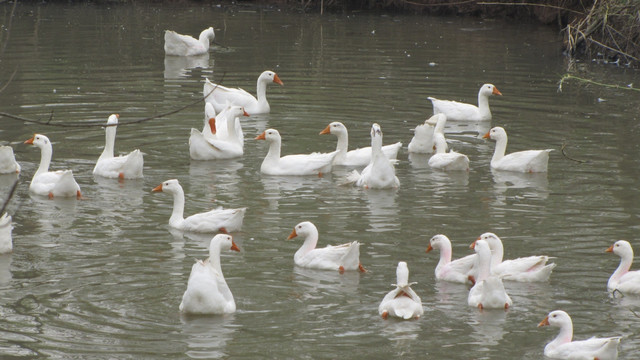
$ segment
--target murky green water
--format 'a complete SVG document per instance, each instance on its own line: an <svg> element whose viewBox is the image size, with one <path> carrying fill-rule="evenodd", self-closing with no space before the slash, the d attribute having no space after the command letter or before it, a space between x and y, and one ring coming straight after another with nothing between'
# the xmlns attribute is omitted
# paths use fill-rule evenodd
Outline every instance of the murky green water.
<svg viewBox="0 0 640 360"><path fill-rule="evenodd" d="M5 357L93 358L254 358L309 359L330 358L541 359L544 345L557 333L555 329L535 327L549 311L562 308L573 316L576 337L623 335L620 359L635 359L640 352L639 298L610 299L605 285L619 258L603 252L616 239L628 239L639 250L640 164L639 95L630 91L567 83L559 93L556 85L567 66L556 31L547 27L472 19L354 14L317 16L244 8L229 9L206 5L19 5L0 70L2 84L17 69L16 77L0 95L0 109L17 115L68 123L104 120L112 113L119 113L121 123L174 110L200 98L205 77L254 92L256 77L265 69L275 70L286 85L268 88L272 113L242 120L247 139L243 159L220 162L190 162L187 143L190 127L202 127L202 103L165 118L119 128L115 151L126 152L139 147L145 154L144 180L120 182L93 178L91 171L103 147L104 135L101 128L68 129L0 119L0 141L11 144L23 169L18 190L8 210L14 217L14 253L0 257L0 352ZM402 185L397 191L364 191L338 185L347 170L320 178L277 178L260 176L259 169L267 145L250 139L271 126L283 135L283 154L330 150L336 145L333 137L316 135L331 121L342 121L349 127L351 147L368 145L371 122L380 123L387 143L403 141L397 173ZM426 96L474 102L481 83L494 83L505 96L491 99L492 126L505 126L510 136L509 151L553 147L547 176L494 173L488 167L494 144L479 138L491 125L448 123L449 145L471 158L470 172L452 175L429 169L426 158L406 153L412 129L432 113ZM222 254L222 267L239 309L232 317L182 318L177 309L194 259L206 257L209 237L177 233L166 226L172 207L168 194L151 193L152 188L169 178L178 178L186 190L187 215L219 206L248 208L242 232L233 235L243 252ZM467 287L434 281L437 254L424 254L429 237L441 232L453 239L454 257L466 256L470 242L485 231L493 231L504 239L507 258L536 254L550 254L558 264L548 284L505 284L515 304L508 312L479 312L466 305ZM301 240L284 241L294 225L307 219L319 226L321 246L355 240L361 241L361 260L370 272L344 274L295 268L292 257ZM28 183L39 162L39 151L21 144L35 132L47 133L54 145L53 169L72 168L87 200L47 200L28 194ZM383 321L376 308L395 279L397 261L407 261L426 312L418 322ZM195 64L163 56L163 29L195 35L208 26L215 27L220 47ZM615 84L640 84L638 71L584 62L576 64L577 73ZM0 180L5 194L13 179L4 175ZM564 143L567 155L587 162L572 162L560 152ZM5 28L10 4L2 4Z"/></svg>

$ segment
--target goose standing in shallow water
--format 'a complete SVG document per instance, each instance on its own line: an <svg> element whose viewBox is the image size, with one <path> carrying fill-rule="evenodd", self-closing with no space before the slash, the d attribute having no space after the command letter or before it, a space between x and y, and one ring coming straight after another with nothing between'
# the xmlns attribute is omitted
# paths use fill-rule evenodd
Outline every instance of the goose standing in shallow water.
<svg viewBox="0 0 640 360"><path fill-rule="evenodd" d="M257 81L257 98L241 88L229 88L212 82L206 79L203 89L203 96L207 96L206 101L212 103L216 111L220 113L227 103L242 106L250 115L270 113L270 107L266 97L266 89L268 84L273 83L283 85L283 83L276 73L272 71L264 71L259 77Z"/></svg>
<svg viewBox="0 0 640 360"><path fill-rule="evenodd" d="M16 162L15 157L12 146L0 146L0 174L20 173L21 167L17 161Z"/></svg>
<svg viewBox="0 0 640 360"><path fill-rule="evenodd" d="M415 293L411 287L414 283L408 283L409 272L408 267L406 262L399 262L397 266L396 273L397 279L396 284L391 285L397 287L388 293L383 299L378 310L383 319L387 319L390 316L405 319L419 318L424 312L420 297Z"/></svg>
<svg viewBox="0 0 640 360"><path fill-rule="evenodd" d="M82 196L79 186L75 180L71 170L49 171L53 150L49 138L41 134L34 134L34 136L23 143L37 146L41 151L41 157L40 164L30 183L29 190L38 195L47 196L51 199L55 197L74 197L81 198Z"/></svg>
<svg viewBox="0 0 640 360"><path fill-rule="evenodd" d="M510 153L505 155L507 144L507 134L503 127L494 127L482 137L485 138L490 138L496 141L494 153L490 163L492 169L507 171L535 173L536 172L547 172L548 165L549 153L554 149L536 150L529 150Z"/></svg>
<svg viewBox="0 0 640 360"><path fill-rule="evenodd" d="M613 291L617 290L624 294L640 294L640 270L630 271L634 255L633 249L630 243L625 240L618 240L605 251L607 252L611 252L617 255L621 258L619 266L610 277L607 284L608 291Z"/></svg>
<svg viewBox="0 0 640 360"><path fill-rule="evenodd" d="M446 100L439 100L432 97L427 98L432 102L434 115L442 113L446 115L449 120L464 121L489 121L492 117L489 107L489 97L493 95L502 95L498 89L493 84L483 84L478 93L478 106Z"/></svg>
<svg viewBox="0 0 640 360"><path fill-rule="evenodd" d="M209 252L209 257L204 260L198 260L193 266L188 281L187 288L183 295L182 300L179 306L179 310L184 313L191 314L207 315L214 314L227 314L236 312L236 305L232 294L226 282L222 272L220 261L220 256L221 250L227 250L240 251L230 235L224 234L218 234L210 241Z"/></svg>
<svg viewBox="0 0 640 360"><path fill-rule="evenodd" d="M377 123L373 123L371 130L371 139L372 157L370 163L359 174L357 170L354 170L347 176L346 183L367 189L381 189L398 188L400 184L399 180L395 174L395 167L383 153L382 148L383 135L380 127Z"/></svg>
<svg viewBox="0 0 640 360"><path fill-rule="evenodd" d="M166 55L181 56L192 56L205 54L209 51L210 43L215 39L215 33L212 27L209 27L201 32L198 39L193 38L192 36L179 34L174 31L168 30L165 31L164 40L164 49Z"/></svg>
<svg viewBox="0 0 640 360"><path fill-rule="evenodd" d="M348 166L365 166L369 164L371 160L372 149L369 147L360 148L348 151L348 129L340 122L331 122L325 129L320 132L320 135L329 134L335 135L338 139L336 151L338 152L333 162L333 165ZM396 160L398 152L402 145L401 141L396 143L381 147L384 154L389 160Z"/></svg>
<svg viewBox="0 0 640 360"><path fill-rule="evenodd" d="M576 341L572 341L573 333L573 327L571 317L564 311L560 310L556 310L549 313L538 325L538 327L547 326L559 327L560 331L556 338L545 346L544 351L544 355L550 358L556 359L579 360L615 360L618 356L618 345L622 337L597 338L593 337L586 340Z"/></svg>
<svg viewBox="0 0 640 360"><path fill-rule="evenodd" d="M266 140L269 144L269 150L262 163L260 169L261 173L268 175L293 176L316 175L320 176L323 174L331 171L333 160L337 154L337 150L331 153L322 153L300 154L281 156L281 137L278 131L274 129L267 129L255 138L257 140Z"/></svg>
<svg viewBox="0 0 640 360"><path fill-rule="evenodd" d="M469 276L471 273L477 254L472 254L452 261L452 246L448 237L442 234L438 234L431 238L426 253L428 253L437 248L440 252L440 258L435 270L435 276L437 280L441 280L466 284L469 282Z"/></svg>
<svg viewBox="0 0 640 360"><path fill-rule="evenodd" d="M475 280L475 284L470 290L468 296L468 306L477 307L481 310L486 309L503 309L507 310L512 304L512 300L506 292L502 280L497 276L491 274L491 251L488 243L484 240L477 240L470 245L476 252L477 256L474 266L479 270Z"/></svg>
<svg viewBox="0 0 640 360"><path fill-rule="evenodd" d="M96 164L93 170L94 175L110 178L129 179L143 178L143 155L141 151L137 149L126 155L115 157L114 152L115 139L116 135L116 130L119 118L119 114L113 114L109 116L105 130L105 147Z"/></svg>
<svg viewBox="0 0 640 360"><path fill-rule="evenodd" d="M169 225L174 228L184 231L197 232L233 232L241 229L246 208L226 209L219 208L207 212L195 214L185 218L183 217L184 211L185 199L183 189L176 178L164 182L153 189L152 192L166 192L173 195L173 211L169 221Z"/></svg>
<svg viewBox="0 0 640 360"><path fill-rule="evenodd" d="M337 270L342 273L346 270L355 270L366 271L359 261L359 248L360 244L356 241L335 246L328 245L324 248L316 248L318 240L318 231L315 225L311 222L305 221L296 225L287 240L300 236L305 238L304 243L294 255L294 261L296 265L307 268L311 268L325 270Z"/></svg>

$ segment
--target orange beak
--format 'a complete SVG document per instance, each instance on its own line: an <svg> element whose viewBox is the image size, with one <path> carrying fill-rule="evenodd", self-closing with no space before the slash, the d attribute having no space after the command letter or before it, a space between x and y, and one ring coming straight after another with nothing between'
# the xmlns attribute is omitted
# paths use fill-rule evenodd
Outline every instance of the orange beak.
<svg viewBox="0 0 640 360"><path fill-rule="evenodd" d="M208 124L209 122L209 124L212 134L216 134L217 131L215 122L215 118L210 118Z"/></svg>
<svg viewBox="0 0 640 360"><path fill-rule="evenodd" d="M330 134L330 126L329 124L326 128L319 133L321 135L326 134Z"/></svg>
<svg viewBox="0 0 640 360"><path fill-rule="evenodd" d="M430 243L429 245L425 252L428 253L433 250L433 248Z"/></svg>
<svg viewBox="0 0 640 360"><path fill-rule="evenodd" d="M235 251L240 252L240 250L236 243L232 241L232 245L230 249L231 250Z"/></svg>
<svg viewBox="0 0 640 360"><path fill-rule="evenodd" d="M548 316L546 316L538 325L538 327L547 326L549 326L550 325L548 320Z"/></svg>
<svg viewBox="0 0 640 360"><path fill-rule="evenodd" d="M490 138L490 131L488 131L483 137L483 139L487 139Z"/></svg>
<svg viewBox="0 0 640 360"><path fill-rule="evenodd" d="M250 115L251 114L247 113L244 109L243 112L243 116L249 117Z"/></svg>
<svg viewBox="0 0 640 360"><path fill-rule="evenodd" d="M605 250L605 252L613 252L613 245L610 246L610 247Z"/></svg>
<svg viewBox="0 0 640 360"><path fill-rule="evenodd" d="M254 139L256 140L266 140L266 131L265 131L259 135Z"/></svg>
<svg viewBox="0 0 640 360"><path fill-rule="evenodd" d="M293 238L297 237L297 232L296 234L295 227L289 236L288 236L287 240L289 240Z"/></svg>
<svg viewBox="0 0 640 360"><path fill-rule="evenodd" d="M273 82L278 84L280 85L284 85L283 83L277 74L275 74L273 81ZM494 88L495 90L495 87Z"/></svg>
<svg viewBox="0 0 640 360"><path fill-rule="evenodd" d="M35 138L35 133L34 136L31 138L25 141L24 140L24 144L34 145L33 144L33 142Z"/></svg>
<svg viewBox="0 0 640 360"><path fill-rule="evenodd" d="M474 241L474 242L470 244L469 248L471 249L475 249L476 241Z"/></svg>
<svg viewBox="0 0 640 360"><path fill-rule="evenodd" d="M163 191L162 186L162 184L161 184L156 187L152 189L152 192L161 192Z"/></svg>
<svg viewBox="0 0 640 360"><path fill-rule="evenodd" d="M497 89L498 88L494 86L492 93L494 95L498 95L502 96L501 92Z"/></svg>

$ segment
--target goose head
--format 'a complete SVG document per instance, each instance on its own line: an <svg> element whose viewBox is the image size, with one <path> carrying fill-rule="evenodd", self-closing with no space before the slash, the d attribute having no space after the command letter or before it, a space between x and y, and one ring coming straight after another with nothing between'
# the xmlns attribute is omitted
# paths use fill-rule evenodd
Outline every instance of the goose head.
<svg viewBox="0 0 640 360"><path fill-rule="evenodd" d="M622 258L628 258L633 259L633 250L631 245L628 241L624 240L618 240L605 251L608 252L612 252Z"/></svg>
<svg viewBox="0 0 640 360"><path fill-rule="evenodd" d="M572 327L572 321L569 315L564 311L560 310L556 310L549 313L538 325L538 327L546 326L563 327L568 325Z"/></svg>
<svg viewBox="0 0 640 360"><path fill-rule="evenodd" d="M288 237L287 240L289 240L299 236L305 237L311 234L317 233L317 229L315 225L309 221L305 221L300 223L295 226L293 230Z"/></svg>
<svg viewBox="0 0 640 360"><path fill-rule="evenodd" d="M212 248L215 244L219 244L220 249L228 249L234 251L240 252L240 250L236 243L233 240L232 236L227 234L216 234L212 239L210 243L210 248Z"/></svg>
<svg viewBox="0 0 640 360"><path fill-rule="evenodd" d="M271 83L272 82L281 85L283 85L283 83L279 77L275 72L267 70L262 73L259 78L259 82Z"/></svg>
<svg viewBox="0 0 640 360"><path fill-rule="evenodd" d="M450 240L445 235L439 234L434 236L430 239L429 245L426 251L427 253L433 250L434 249L440 249L443 244L448 243L450 243Z"/></svg>
<svg viewBox="0 0 640 360"><path fill-rule="evenodd" d="M211 43L215 38L215 33L213 27L209 27L201 32L199 36L200 41L201 40L205 38L209 40Z"/></svg>
<svg viewBox="0 0 640 360"><path fill-rule="evenodd" d="M484 84L480 89L480 94L484 95L482 96L502 95L500 91L492 84Z"/></svg>
<svg viewBox="0 0 640 360"><path fill-rule="evenodd" d="M182 188L177 179L171 179L165 181L159 185L152 189L152 192L161 192L176 193L182 190Z"/></svg>
<svg viewBox="0 0 640 360"><path fill-rule="evenodd" d="M107 121L107 125L117 125L118 123L119 118L119 114L111 114L108 119Z"/></svg>
<svg viewBox="0 0 640 360"><path fill-rule="evenodd" d="M251 115L245 111L244 107L236 105L230 105L228 109L229 115L230 115L228 118L234 119L241 116L245 116L247 117Z"/></svg>
<svg viewBox="0 0 640 360"><path fill-rule="evenodd" d="M489 138L496 141L507 138L507 136L506 132L504 128L498 126L491 129L482 137L486 139Z"/></svg>
<svg viewBox="0 0 640 360"><path fill-rule="evenodd" d="M34 134L34 136L28 140L24 141L24 144L33 145L34 145L40 148L51 147L50 139L46 136L41 134Z"/></svg>
<svg viewBox="0 0 640 360"><path fill-rule="evenodd" d="M340 122L332 122L323 130L319 133L320 135L329 134L338 135L343 133L347 133L347 130L345 126Z"/></svg>
<svg viewBox="0 0 640 360"><path fill-rule="evenodd" d="M255 138L255 140L265 140L268 142L280 141L281 137L278 131L274 129L267 129L262 133Z"/></svg>

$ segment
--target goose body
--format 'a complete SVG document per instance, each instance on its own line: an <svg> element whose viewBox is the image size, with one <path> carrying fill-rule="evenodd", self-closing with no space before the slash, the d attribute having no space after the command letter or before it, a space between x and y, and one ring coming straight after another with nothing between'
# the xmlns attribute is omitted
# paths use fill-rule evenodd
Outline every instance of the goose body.
<svg viewBox="0 0 640 360"><path fill-rule="evenodd" d="M437 280L442 280L446 281L466 284L469 280L469 274L471 276L477 254L472 254L452 261L452 246L448 237L441 234L439 234L432 237L426 251L427 253L437 248L440 252L440 259L435 269L435 276Z"/></svg>
<svg viewBox="0 0 640 360"><path fill-rule="evenodd" d="M408 146L408 152L415 153L430 154L434 152L434 140L433 138L435 127L439 118L447 116L443 114L435 114L428 119L422 124L417 126L414 130L414 135Z"/></svg>
<svg viewBox="0 0 640 360"><path fill-rule="evenodd" d="M51 198L58 197L74 197L81 198L81 193L80 188L74 178L71 170L48 171L51 160L53 151L50 140L44 135L40 134L36 134L31 138L23 143L37 146L41 151L41 159L40 164L30 183L29 190L33 193Z"/></svg>
<svg viewBox="0 0 640 360"><path fill-rule="evenodd" d="M550 326L559 327L560 331L556 338L547 344L544 349L544 356L555 359L578 360L615 360L618 356L618 346L622 337L597 338L593 337L586 340L576 341L572 341L573 335L573 327L571 317L565 312L561 310L556 310L551 312L539 323L538 327L545 326Z"/></svg>
<svg viewBox="0 0 640 360"><path fill-rule="evenodd" d="M489 245L491 252L491 274L499 277L504 280L518 281L523 282L530 282L547 281L556 265L555 263L547 264L549 256L531 256L518 258L510 260L503 260L504 249L501 239L493 233L488 232L483 234L478 238L486 241Z"/></svg>
<svg viewBox="0 0 640 360"><path fill-rule="evenodd" d="M430 158L428 162L429 166L436 169L447 171L469 171L469 160L466 155L452 151L447 152L447 148L448 148L444 134L444 127L447 119L445 115L440 114L433 134L433 141L435 145L436 152Z"/></svg>
<svg viewBox="0 0 640 360"><path fill-rule="evenodd" d="M218 234L210 241L209 252L209 257L204 260L198 260L193 266L188 281L187 288L183 295L179 308L181 312L189 314L207 315L216 314L227 314L236 312L236 305L232 294L226 282L221 269L220 258L220 254L221 250L230 250L239 251L239 249L233 241L231 236L226 234Z"/></svg>
<svg viewBox="0 0 640 360"><path fill-rule="evenodd" d="M507 171L535 173L533 172L547 172L548 165L549 153L554 149L536 150L529 150L510 153L505 155L507 144L507 135L505 130L501 127L494 127L482 137L485 138L490 138L496 141L495 149L490 164L492 169Z"/></svg>
<svg viewBox="0 0 640 360"><path fill-rule="evenodd" d="M209 27L201 32L198 39L193 38L192 36L179 34L174 31L168 30L165 31L164 40L164 49L166 55L181 56L189 56L202 55L208 53L210 44L215 38L215 33L212 27Z"/></svg>
<svg viewBox="0 0 640 360"><path fill-rule="evenodd" d="M478 93L478 106L470 104L446 100L441 100L431 97L427 98L432 102L434 114L445 114L449 120L464 121L489 121L492 117L489 107L489 97L493 95L502 95L494 85L490 84L483 84Z"/></svg>
<svg viewBox="0 0 640 360"><path fill-rule="evenodd" d="M296 154L292 155L281 156L281 137L278 131L274 129L267 129L255 138L257 140L266 140L269 144L269 150L261 165L261 173L268 175L290 175L294 176L298 175L302 176L307 175L320 175L331 171L333 160L338 152L326 153Z"/></svg>
<svg viewBox="0 0 640 360"><path fill-rule="evenodd" d="M624 294L640 294L640 270L630 271L634 255L631 244L625 240L620 240L616 242L605 251L612 252L621 258L619 266L610 277L607 284L608 291L613 291L617 290Z"/></svg>
<svg viewBox="0 0 640 360"><path fill-rule="evenodd" d="M371 147L360 148L348 151L348 129L340 122L331 122L325 129L320 132L320 135L329 134L335 135L338 139L336 150L337 154L333 161L333 165L348 166L366 166L371 162L372 151ZM393 144L382 146L382 150L385 156L390 160L396 160L398 152L402 145L401 141Z"/></svg>
<svg viewBox="0 0 640 360"><path fill-rule="evenodd" d="M478 273L475 284L470 290L468 296L468 306L477 307L481 309L508 309L512 304L512 300L506 292L502 280L497 276L491 274L491 251L488 243L484 240L476 240L472 245L477 254L475 266L477 267Z"/></svg>
<svg viewBox="0 0 640 360"><path fill-rule="evenodd" d="M206 101L212 103L216 111L220 112L224 107L228 103L235 105L241 106L250 114L264 114L270 112L270 107L266 97L266 88L268 84L273 83L283 85L283 83L275 72L271 71L264 71L259 77L257 81L257 98L241 88L230 88L210 82L207 78L203 88L203 96L207 96Z"/></svg>
<svg viewBox="0 0 640 360"><path fill-rule="evenodd" d="M105 147L96 164L93 170L94 175L110 178L129 179L143 178L143 155L141 151L137 149L126 155L114 157L114 148L117 126L119 117L116 113L109 116L105 130Z"/></svg>
<svg viewBox="0 0 640 360"><path fill-rule="evenodd" d="M4 254L12 252L12 228L13 230L12 221L12 217L5 212L0 218L0 254Z"/></svg>
<svg viewBox="0 0 640 360"><path fill-rule="evenodd" d="M152 192L166 192L173 195L173 211L169 221L169 225L174 228L184 231L206 233L224 231L229 232L238 231L242 226L246 208L228 209L219 208L207 212L195 214L185 218L183 217L185 200L183 188L175 178L164 182L153 189Z"/></svg>
<svg viewBox="0 0 640 360"><path fill-rule="evenodd" d="M311 222L305 221L296 225L287 240L300 236L305 238L303 245L297 251L294 256L294 263L298 266L306 268L311 268L323 270L337 270L341 272L347 270L357 270L364 271L359 259L359 248L360 244L356 241L335 246L329 245L324 248L316 248L318 240L318 231L315 225Z"/></svg>
<svg viewBox="0 0 640 360"><path fill-rule="evenodd" d="M382 141L383 135L379 125L374 123L371 130L371 141L372 157L370 163L360 173L355 169L347 176L346 183L351 183L356 186L368 189L382 189L397 188L400 184L399 180L395 174L395 167L384 154L382 151Z"/></svg>
<svg viewBox="0 0 640 360"><path fill-rule="evenodd" d="M195 160L233 159L243 156L244 152L244 138L238 115L248 115L241 106L229 106L215 118L211 118L205 127L208 131L199 132L197 129L192 128L189 140L189 147L190 157ZM224 128L224 132L217 130Z"/></svg>
<svg viewBox="0 0 640 360"><path fill-rule="evenodd" d="M10 146L0 146L0 174L20 173L21 167L15 159L13 148Z"/></svg>
<svg viewBox="0 0 640 360"><path fill-rule="evenodd" d="M396 270L397 282L391 286L395 286L395 289L386 294L379 306L378 310L380 315L385 319L389 316L395 317L406 320L420 317L424 312L420 298L410 286L416 283L408 283L409 272L408 267L406 262L399 262Z"/></svg>

